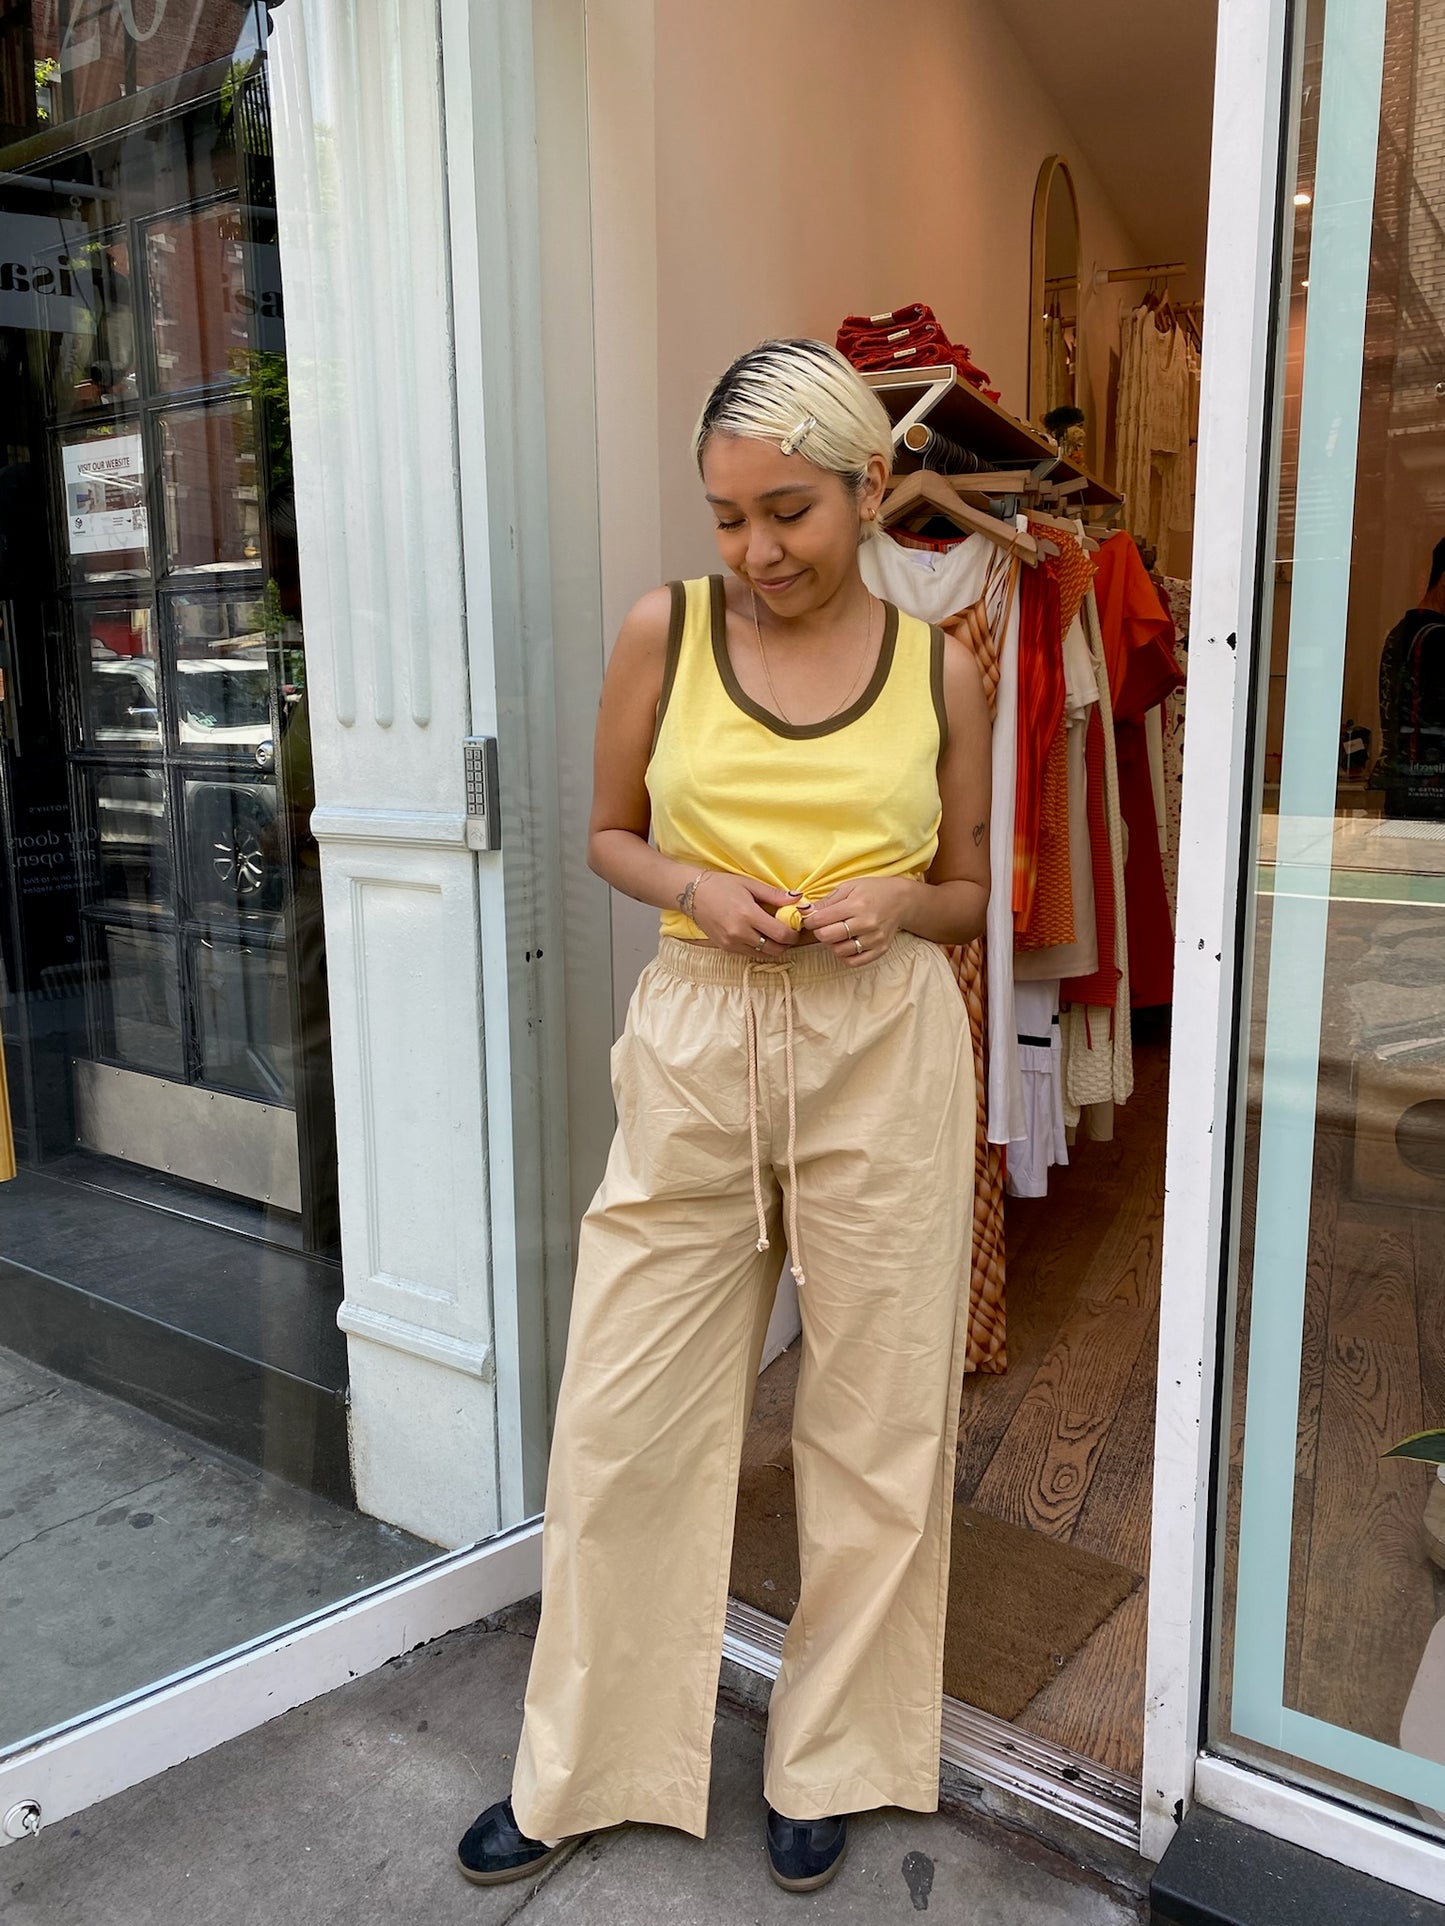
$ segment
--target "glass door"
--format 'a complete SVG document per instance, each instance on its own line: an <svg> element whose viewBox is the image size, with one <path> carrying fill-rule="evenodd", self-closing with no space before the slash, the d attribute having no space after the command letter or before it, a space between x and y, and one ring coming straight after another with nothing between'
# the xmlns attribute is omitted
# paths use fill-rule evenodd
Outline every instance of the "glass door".
<svg viewBox="0 0 1445 1926"><path fill-rule="evenodd" d="M1293 182L1287 180L1276 363L1280 402L1273 452L1275 496L1256 725L1256 806L1247 853L1250 921L1238 1092L1242 1168L1219 1481L1218 1604L1210 1746L1417 1831L1445 1837L1445 1317L1445 381L1445 160L1437 70L1445 49L1440 19L1415 0L1315 0L1299 10Z"/></svg>
<svg viewBox="0 0 1445 1926"><path fill-rule="evenodd" d="M429 1559L438 1548L356 1508L351 1477L328 1007L291 465L284 301L278 262L264 7L227 0L96 0L86 5L15 0L0 11L0 1008L18 1175L0 1189L0 1552L7 1566L0 1659L0 1752Z"/></svg>

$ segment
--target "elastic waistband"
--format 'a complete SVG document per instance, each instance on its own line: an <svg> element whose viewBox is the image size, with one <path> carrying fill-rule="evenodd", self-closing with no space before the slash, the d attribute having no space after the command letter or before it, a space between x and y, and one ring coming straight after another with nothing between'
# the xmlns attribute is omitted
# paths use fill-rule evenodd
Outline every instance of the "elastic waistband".
<svg viewBox="0 0 1445 1926"><path fill-rule="evenodd" d="M657 959L658 966L668 973L695 983L723 986L763 985L771 977L786 975L794 986L844 976L865 977L905 962L924 940L900 931L884 956L860 969L852 969L828 947L819 943L799 946L783 956L757 960L717 949L702 943L667 937L661 939Z"/></svg>

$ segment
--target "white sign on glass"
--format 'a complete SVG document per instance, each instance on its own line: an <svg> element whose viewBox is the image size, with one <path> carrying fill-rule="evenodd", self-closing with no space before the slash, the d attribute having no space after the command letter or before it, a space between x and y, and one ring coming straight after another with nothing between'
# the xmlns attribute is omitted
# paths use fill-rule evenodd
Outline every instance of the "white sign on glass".
<svg viewBox="0 0 1445 1926"><path fill-rule="evenodd" d="M138 434L98 437L66 444L62 450L69 552L73 555L131 551L146 546L147 534L142 443Z"/></svg>

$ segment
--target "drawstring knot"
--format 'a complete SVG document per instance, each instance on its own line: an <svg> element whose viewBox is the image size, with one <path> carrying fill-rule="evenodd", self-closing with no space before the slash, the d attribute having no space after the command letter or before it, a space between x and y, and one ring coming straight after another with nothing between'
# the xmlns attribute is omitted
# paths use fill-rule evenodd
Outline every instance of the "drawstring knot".
<svg viewBox="0 0 1445 1926"><path fill-rule="evenodd" d="M788 1179L787 1225L791 1272L799 1289L807 1282L802 1268L798 1228L798 1183L796 1161L797 1108L795 1071L793 986L787 965L749 962L744 971L745 1026L748 1064L749 1116L753 1190L758 1232L756 1250L761 1253L770 1249L762 1176L758 1118L759 1100L759 1029L752 982L756 974L781 976L783 997L788 1128L786 1159Z"/></svg>

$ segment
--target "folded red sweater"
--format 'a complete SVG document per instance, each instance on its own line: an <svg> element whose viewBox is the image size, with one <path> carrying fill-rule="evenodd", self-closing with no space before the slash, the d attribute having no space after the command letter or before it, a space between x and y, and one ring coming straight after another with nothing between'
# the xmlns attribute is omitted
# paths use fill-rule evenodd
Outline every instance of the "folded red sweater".
<svg viewBox="0 0 1445 1926"><path fill-rule="evenodd" d="M846 317L836 336L836 346L861 372L875 372L906 366L954 366L962 379L997 401L1000 396L989 387L989 376L973 362L969 348L952 343L927 304L915 303L882 315Z"/></svg>

